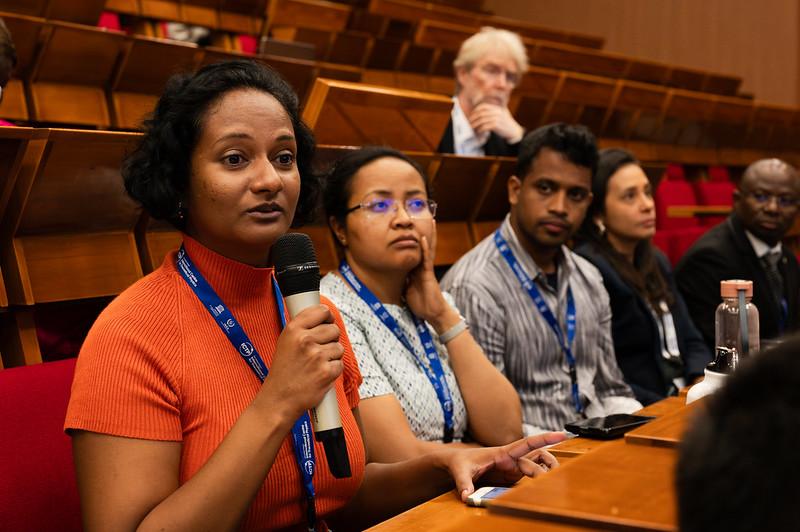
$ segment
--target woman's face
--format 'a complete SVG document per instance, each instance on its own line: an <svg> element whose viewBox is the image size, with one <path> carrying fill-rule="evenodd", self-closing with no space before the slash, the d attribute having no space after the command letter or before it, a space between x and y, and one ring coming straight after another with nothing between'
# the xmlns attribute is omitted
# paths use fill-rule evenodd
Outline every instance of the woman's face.
<svg viewBox="0 0 800 532"><path fill-rule="evenodd" d="M347 208L363 205L347 215L344 226L338 226L337 233L340 241L344 241L349 260L364 268L380 271L394 271L408 273L421 262L421 237L425 236L431 243L435 230L434 219L428 207L424 181L416 169L405 161L392 157L383 157L363 166L353 177L350 183L350 192Z"/></svg>
<svg viewBox="0 0 800 532"><path fill-rule="evenodd" d="M614 244L616 239L631 243L650 238L655 234L655 213L652 186L642 168L636 164L626 164L618 169L608 181L604 208L605 212L600 218L605 226L609 240Z"/></svg>
<svg viewBox="0 0 800 532"><path fill-rule="evenodd" d="M236 89L225 94L210 106L204 118L201 136L191 157L191 177L185 202L187 209L186 233L209 248L227 257L256 266L267 264L270 247L290 226L299 197L300 177L296 161L297 147L292 123L283 106L270 94L254 89Z"/></svg>

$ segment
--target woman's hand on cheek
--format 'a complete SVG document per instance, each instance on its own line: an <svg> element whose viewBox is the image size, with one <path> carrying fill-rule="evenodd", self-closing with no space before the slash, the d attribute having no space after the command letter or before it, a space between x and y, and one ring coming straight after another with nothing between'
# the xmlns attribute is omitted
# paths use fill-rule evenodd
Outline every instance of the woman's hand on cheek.
<svg viewBox="0 0 800 532"><path fill-rule="evenodd" d="M566 438L565 434L553 432L528 437L504 446L472 449L454 449L443 452L440 456L444 466L455 481L455 487L463 502L474 490L474 482L479 479L486 485L513 484L523 476L536 477L559 465L557 459L541 447L561 442Z"/></svg>
<svg viewBox="0 0 800 532"><path fill-rule="evenodd" d="M440 335L459 321L459 316L445 300L435 275L433 264L433 258L435 247L435 227L432 242L425 236L421 236L420 243L422 254L422 261L408 276L408 282L405 293L405 300L410 310L418 317L430 323Z"/></svg>

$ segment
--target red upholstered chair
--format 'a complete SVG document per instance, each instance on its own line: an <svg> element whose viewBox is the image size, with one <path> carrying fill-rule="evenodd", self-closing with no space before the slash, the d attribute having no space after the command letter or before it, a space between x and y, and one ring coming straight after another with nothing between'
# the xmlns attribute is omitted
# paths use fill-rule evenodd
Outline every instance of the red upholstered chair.
<svg viewBox="0 0 800 532"><path fill-rule="evenodd" d="M256 55L258 51L258 40L255 36L243 34L235 36L238 40L239 48L242 52L251 55Z"/></svg>
<svg viewBox="0 0 800 532"><path fill-rule="evenodd" d="M103 12L100 17L97 26L103 28L114 31L123 31L120 20L119 15L115 13L109 12Z"/></svg>
<svg viewBox="0 0 800 532"><path fill-rule="evenodd" d="M0 370L0 485L0 529L11 531L81 531L81 520L79 501L72 458L70 438L62 431L75 365L75 359Z"/></svg>
<svg viewBox="0 0 800 532"><path fill-rule="evenodd" d="M655 195L656 213L656 220L658 229L673 229L689 227L696 227L700 224L696 217L675 217L669 216L668 212L669 206L686 205L697 205L695 193L691 185L686 180L673 180L666 176L658 185Z"/></svg>
<svg viewBox="0 0 800 532"><path fill-rule="evenodd" d="M708 167L708 173L709 181L714 182L731 182L730 174L726 166L714 165Z"/></svg>
<svg viewBox="0 0 800 532"><path fill-rule="evenodd" d="M657 233L654 243L664 251L674 265L686 250L706 230L701 225L697 217L681 217L669 216L669 207L675 206L698 205L693 187L686 181L682 166L670 164L656 190L655 196Z"/></svg>
<svg viewBox="0 0 800 532"><path fill-rule="evenodd" d="M698 201L703 205L716 205L732 206L732 197L735 186L731 180L729 170L724 166L717 165L708 167L708 182L697 182L695 185ZM713 226L725 220L725 215L703 217L702 224L708 226Z"/></svg>
<svg viewBox="0 0 800 532"><path fill-rule="evenodd" d="M686 181L685 171L682 165L675 163L669 163L665 169L664 175L664 179L670 181Z"/></svg>
<svg viewBox="0 0 800 532"><path fill-rule="evenodd" d="M695 189L699 204L710 206L732 206L733 198L733 193L735 186L731 181L702 181L695 183ZM714 215L712 216L703 216L701 220L703 226L713 226L719 224L728 217L724 215Z"/></svg>

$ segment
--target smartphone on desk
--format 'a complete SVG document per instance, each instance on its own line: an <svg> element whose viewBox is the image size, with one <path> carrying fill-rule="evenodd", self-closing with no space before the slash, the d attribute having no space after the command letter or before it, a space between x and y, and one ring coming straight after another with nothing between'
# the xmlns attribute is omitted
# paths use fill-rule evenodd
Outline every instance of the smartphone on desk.
<svg viewBox="0 0 800 532"><path fill-rule="evenodd" d="M651 421L655 417L626 414L614 414L612 415L581 420L566 424L565 429L570 432L581 436L598 439L612 439L621 437L630 430Z"/></svg>
<svg viewBox="0 0 800 532"><path fill-rule="evenodd" d="M466 504L470 506L481 507L487 507L487 502L506 492L510 488L504 487L482 487L477 489L470 495L467 498Z"/></svg>

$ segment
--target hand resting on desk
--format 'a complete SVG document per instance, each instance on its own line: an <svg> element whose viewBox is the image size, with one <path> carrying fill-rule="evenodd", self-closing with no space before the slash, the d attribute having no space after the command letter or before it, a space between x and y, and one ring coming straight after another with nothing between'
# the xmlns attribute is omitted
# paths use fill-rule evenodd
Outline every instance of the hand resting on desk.
<svg viewBox="0 0 800 532"><path fill-rule="evenodd" d="M567 436L563 433L550 432L524 438L504 446L484 448L449 450L438 453L442 461L441 465L449 472L455 482L455 487L463 502L475 490L474 483L479 478L490 485L513 484L523 476L535 477L559 465L557 459L547 451L541 448L563 441Z"/></svg>

